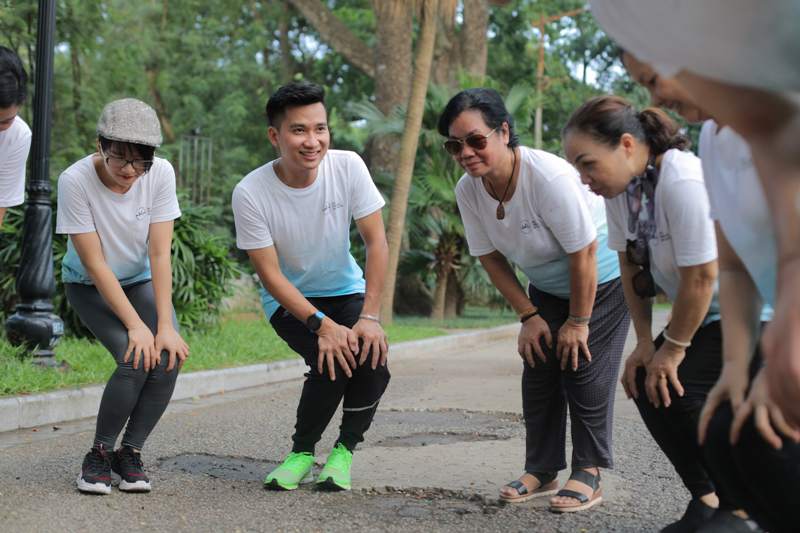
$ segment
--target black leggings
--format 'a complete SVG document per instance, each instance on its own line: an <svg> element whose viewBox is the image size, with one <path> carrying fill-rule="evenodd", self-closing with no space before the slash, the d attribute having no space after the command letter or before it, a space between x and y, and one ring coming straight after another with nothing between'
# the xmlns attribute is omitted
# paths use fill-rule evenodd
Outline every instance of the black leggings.
<svg viewBox="0 0 800 533"><path fill-rule="evenodd" d="M121 444L140 450L165 410L171 398L178 375L177 363L170 372L165 371L169 361L169 352L163 351L161 355L161 363L151 370L145 373L141 359L137 370L133 369L133 356L122 362L129 343L128 330L104 300L95 286L72 283L66 283L65 287L67 299L82 321L115 359L117 366L105 387L98 414L94 445L103 444L104 449L113 450L119 434L127 422L127 427ZM158 319L152 282L146 281L122 287L127 297L139 316L156 336ZM173 310L173 326L178 330L177 319Z"/></svg>
<svg viewBox="0 0 800 533"><path fill-rule="evenodd" d="M722 368L722 339L720 321L714 321L698 329L691 341L691 346L687 348L685 358L678 368L678 378L684 389L683 397L677 394L671 384L668 385L671 401L671 406L657 408L649 401L645 389L646 369L642 367L637 368L636 383L639 396L635 403L651 435L670 461L694 499L717 491L723 506L727 508L739 508L726 498L725 490L716 487L709 475L708 466L698 442L698 421L709 391L717 381ZM665 341L662 333L655 341L656 348L661 347Z"/></svg>
<svg viewBox="0 0 800 533"><path fill-rule="evenodd" d="M317 444L343 398L343 413L337 445L341 443L352 452L370 426L380 400L390 380L388 366L378 365L374 371L371 367L371 352L362 364L352 371L352 377L348 378L338 363L334 361L336 379L332 382L325 363L322 375L317 371L318 357L318 336L292 315L285 312L282 306L272 316L270 322L277 333L293 350L303 357L310 370L305 375L306 379L297 411L297 420L293 437L293 452L298 453L304 452L313 453ZM358 322L364 300L363 293L333 297L307 298L315 307L338 324L351 328ZM359 339L359 348L363 347L363 341Z"/></svg>
<svg viewBox="0 0 800 533"><path fill-rule="evenodd" d="M732 446L729 437L733 415L730 403L725 403L715 414L710 423L704 449L709 466L717 479L753 519L771 533L797 533L800 529L800 452L800 445L783 437L782 450L775 450L763 439L755 426L752 415L744 424L737 444ZM760 366L758 354L750 370L752 379Z"/></svg>

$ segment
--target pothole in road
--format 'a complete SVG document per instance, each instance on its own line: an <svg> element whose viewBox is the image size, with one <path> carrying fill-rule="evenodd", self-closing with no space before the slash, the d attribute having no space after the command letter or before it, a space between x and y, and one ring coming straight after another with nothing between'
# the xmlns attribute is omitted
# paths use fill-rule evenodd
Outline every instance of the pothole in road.
<svg viewBox="0 0 800 533"><path fill-rule="evenodd" d="M468 497L451 495L436 491L418 489L407 493L390 493L378 494L371 492L366 492L367 497L359 502L352 501L341 507L341 511L356 517L360 514L368 514L375 517L392 520L403 518L439 519L449 516L479 515L483 514L490 515L496 514L500 509L499 505L484 503L481 497Z"/></svg>
<svg viewBox="0 0 800 533"><path fill-rule="evenodd" d="M168 470L178 471L192 475L229 480L255 481L262 482L271 471L278 467L280 463L275 463L256 461L241 458L223 457L208 455L186 455L165 459L160 462L160 468Z"/></svg>
<svg viewBox="0 0 800 533"><path fill-rule="evenodd" d="M461 442L474 442L492 440L504 440L521 434L524 428L520 415L475 413L452 411L389 411L376 413L373 425L422 430L411 435L384 438L374 443L375 446L388 447L415 447L439 444L449 444ZM439 428L446 429L446 431L434 431Z"/></svg>

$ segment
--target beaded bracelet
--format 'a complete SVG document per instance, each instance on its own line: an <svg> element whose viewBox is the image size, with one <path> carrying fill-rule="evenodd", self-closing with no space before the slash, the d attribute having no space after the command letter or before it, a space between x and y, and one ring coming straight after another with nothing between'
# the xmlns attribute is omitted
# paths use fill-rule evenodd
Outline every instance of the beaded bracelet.
<svg viewBox="0 0 800 533"><path fill-rule="evenodd" d="M537 307L533 306L531 306L531 307L518 314L518 318L520 321L524 317L530 313L536 312L538 311Z"/></svg>

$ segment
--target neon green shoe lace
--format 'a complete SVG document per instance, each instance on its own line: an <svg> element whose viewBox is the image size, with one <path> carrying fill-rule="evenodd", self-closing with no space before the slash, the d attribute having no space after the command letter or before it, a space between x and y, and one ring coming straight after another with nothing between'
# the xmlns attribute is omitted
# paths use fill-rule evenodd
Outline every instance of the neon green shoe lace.
<svg viewBox="0 0 800 533"><path fill-rule="evenodd" d="M325 467L335 469L342 473L349 472L353 459L353 455L344 445L340 443L331 452Z"/></svg>

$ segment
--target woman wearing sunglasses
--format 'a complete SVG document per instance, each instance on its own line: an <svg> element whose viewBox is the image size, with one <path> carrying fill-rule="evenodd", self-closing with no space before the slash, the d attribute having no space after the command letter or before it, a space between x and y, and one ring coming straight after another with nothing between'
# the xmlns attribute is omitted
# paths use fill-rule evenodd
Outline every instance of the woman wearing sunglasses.
<svg viewBox="0 0 800 533"><path fill-rule="evenodd" d="M57 233L69 234L68 249L61 264L67 299L82 321L115 359L117 367L105 387L99 410L93 444L84 459L77 481L80 491L107 494L111 491L110 473L113 469L121 478L120 491L150 492L150 482L143 469L140 451L170 401L179 370L189 353L188 347L179 334L177 321L172 304L172 277L170 257L174 220L180 216L173 168L169 162L153 156L162 139L156 111L136 99L121 99L108 104L101 114L97 128L97 152L78 161L63 172L58 181ZM113 451L118 435L128 423L119 451Z"/></svg>
<svg viewBox="0 0 800 533"><path fill-rule="evenodd" d="M575 171L566 161L552 154L520 146L513 119L496 90L481 88L463 91L451 99L439 118L438 132L449 139L443 145L465 172L455 191L471 254L478 257L496 287L518 314L522 325L518 341L518 353L523 358L522 399L527 432L525 474L501 488L500 497L507 502L519 502L552 494L551 509L560 513L584 510L602 501L602 489L599 469L612 467L612 421L616 378L630 321L621 287L617 256L607 248L604 203L581 184ZM557 473L567 467L565 456L566 418L568 404L572 423L573 452L570 479L557 495ZM530 282L527 294L508 260L523 271Z"/></svg>
<svg viewBox="0 0 800 533"><path fill-rule="evenodd" d="M717 530L702 528L720 502L697 440L697 426L706 396L718 378L722 367L720 317L716 290L717 268L717 247L700 159L685 151L690 142L663 111L651 108L638 112L625 99L615 96L603 96L590 99L577 109L562 130L564 153L593 191L606 199L609 233L609 247L619 252L624 290L638 340L636 348L626 362L622 382L628 398L633 398L649 431L678 472L693 498L683 518L662 531L670 533ZM657 283L674 302L672 321L654 341L651 331L651 313Z"/></svg>

